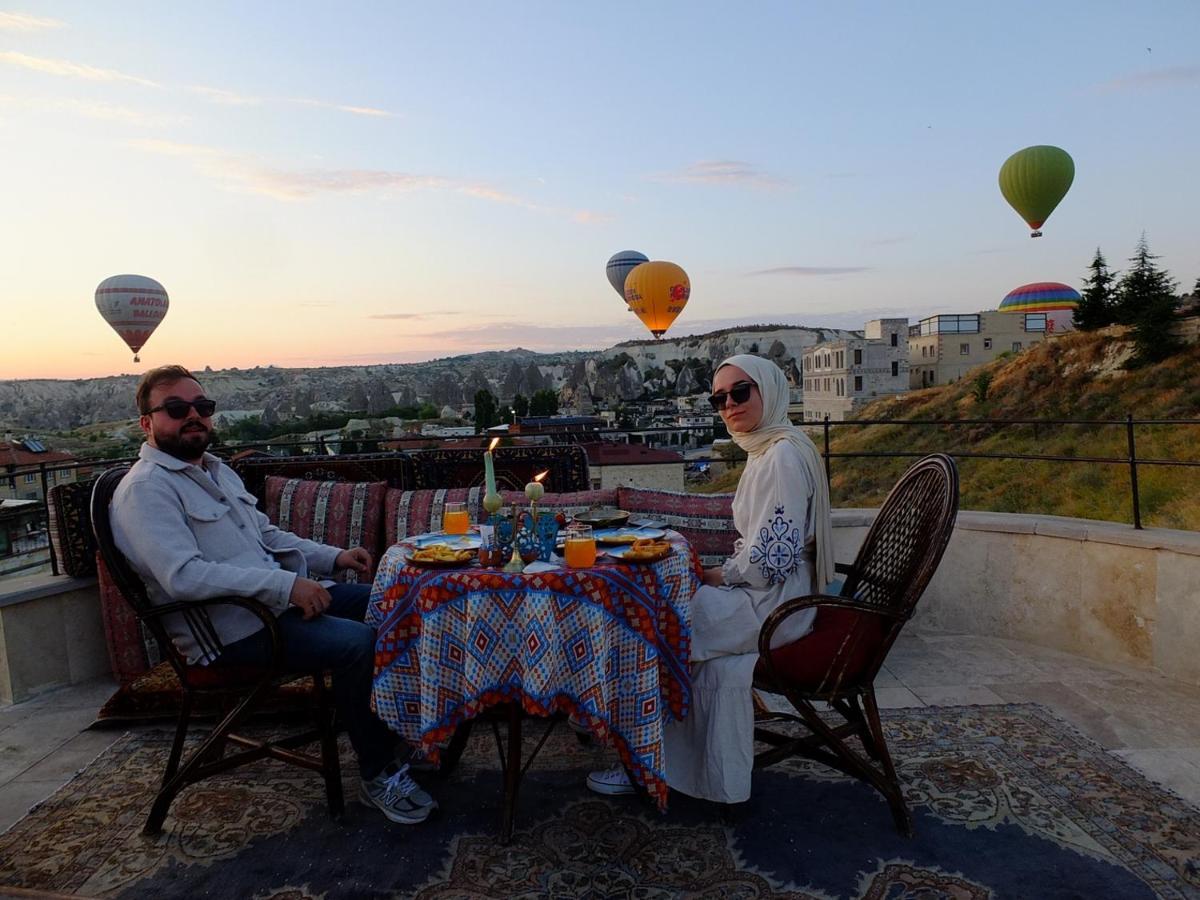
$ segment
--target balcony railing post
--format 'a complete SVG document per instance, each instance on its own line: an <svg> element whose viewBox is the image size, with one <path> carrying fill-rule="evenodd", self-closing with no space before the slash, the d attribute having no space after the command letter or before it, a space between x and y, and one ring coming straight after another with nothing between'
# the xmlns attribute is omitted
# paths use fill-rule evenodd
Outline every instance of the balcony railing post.
<svg viewBox="0 0 1200 900"><path fill-rule="evenodd" d="M58 562L53 543L50 539L50 514L48 501L49 495L48 474L46 462L40 462L39 466L43 519L45 525L47 542L51 567L51 574L56 576L60 574Z"/></svg>
<svg viewBox="0 0 1200 900"><path fill-rule="evenodd" d="M830 416L826 414L823 421L823 430L824 458L827 480L831 484L830 434Z"/></svg>
<svg viewBox="0 0 1200 900"><path fill-rule="evenodd" d="M1140 504L1138 484L1137 462L1133 418L1132 413L1127 413L1126 420L1126 426L1132 502L1134 528L1138 530L1142 529L1140 513Z"/></svg>

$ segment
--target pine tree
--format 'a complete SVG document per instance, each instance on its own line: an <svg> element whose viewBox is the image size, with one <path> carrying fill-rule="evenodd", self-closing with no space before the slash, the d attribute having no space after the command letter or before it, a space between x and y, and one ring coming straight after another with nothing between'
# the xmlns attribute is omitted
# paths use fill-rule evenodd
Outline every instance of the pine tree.
<svg viewBox="0 0 1200 900"><path fill-rule="evenodd" d="M481 433L498 423L498 402L488 389L480 389L474 394L475 425L477 433Z"/></svg>
<svg viewBox="0 0 1200 900"><path fill-rule="evenodd" d="M1154 261L1159 258L1150 253L1144 233L1131 260L1132 265L1121 278L1116 291L1117 300L1116 309L1118 322L1132 325L1136 350L1131 364L1137 366L1160 361L1180 350L1180 343L1173 333L1178 299L1175 294L1176 284L1165 271L1160 270Z"/></svg>
<svg viewBox="0 0 1200 900"><path fill-rule="evenodd" d="M1095 330L1114 323L1113 302L1113 284L1115 277L1108 268L1099 246L1089 267L1091 273L1085 280L1081 298L1073 316L1074 326L1081 330Z"/></svg>

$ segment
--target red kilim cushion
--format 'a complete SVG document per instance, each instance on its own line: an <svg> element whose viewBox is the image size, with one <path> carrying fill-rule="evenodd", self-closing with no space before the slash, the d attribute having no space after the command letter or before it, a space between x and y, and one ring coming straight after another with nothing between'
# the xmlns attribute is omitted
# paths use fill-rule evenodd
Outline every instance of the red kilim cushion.
<svg viewBox="0 0 1200 900"><path fill-rule="evenodd" d="M663 521L686 537L706 567L720 565L733 553L737 533L733 523L731 508L733 493L697 494L650 490L623 486L618 489L618 506L634 515Z"/></svg>
<svg viewBox="0 0 1200 900"><path fill-rule="evenodd" d="M270 476L266 478L265 510L268 517L280 528L291 532L300 537L341 548L364 547L378 562L382 527L381 520L386 481L358 482L313 481ZM346 571L338 576L347 581L358 581L357 573Z"/></svg>
<svg viewBox="0 0 1200 900"><path fill-rule="evenodd" d="M780 677L799 688L815 691L857 684L866 673L865 669L875 658L891 621L882 617L843 608L824 608L818 610L812 631L800 639L771 651L772 660ZM761 660L755 670L755 680L766 678Z"/></svg>

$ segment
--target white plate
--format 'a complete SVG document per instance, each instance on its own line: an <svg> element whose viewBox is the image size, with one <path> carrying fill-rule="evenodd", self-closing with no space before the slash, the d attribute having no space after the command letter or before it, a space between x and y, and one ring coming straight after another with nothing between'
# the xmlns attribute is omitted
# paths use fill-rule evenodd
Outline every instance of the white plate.
<svg viewBox="0 0 1200 900"><path fill-rule="evenodd" d="M628 544L622 546L606 547L604 551L608 556L619 559L623 559L625 555L631 548ZM656 562L666 558L670 555L671 550L669 550L662 555L651 559L628 560L632 563L643 563Z"/></svg>
<svg viewBox="0 0 1200 900"><path fill-rule="evenodd" d="M441 532L436 532L417 536L406 541L417 548L421 548L434 544L445 544L453 549L478 549L481 545L481 539L477 533L469 533L462 535L448 535Z"/></svg>
<svg viewBox="0 0 1200 900"><path fill-rule="evenodd" d="M665 533L662 529L654 528L642 528L619 527L594 530L593 534L598 544L609 545L627 545L638 539L659 539L664 537Z"/></svg>

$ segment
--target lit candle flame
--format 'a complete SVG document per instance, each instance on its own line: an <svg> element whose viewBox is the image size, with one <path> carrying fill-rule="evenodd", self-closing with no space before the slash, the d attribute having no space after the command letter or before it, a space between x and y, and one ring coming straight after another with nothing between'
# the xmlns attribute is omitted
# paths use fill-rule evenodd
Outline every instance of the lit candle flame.
<svg viewBox="0 0 1200 900"><path fill-rule="evenodd" d="M549 474L549 470L546 470L534 476L534 481L539 483Z"/></svg>
<svg viewBox="0 0 1200 900"><path fill-rule="evenodd" d="M499 443L500 439L499 437L494 437L487 448L488 452L493 451Z"/></svg>

